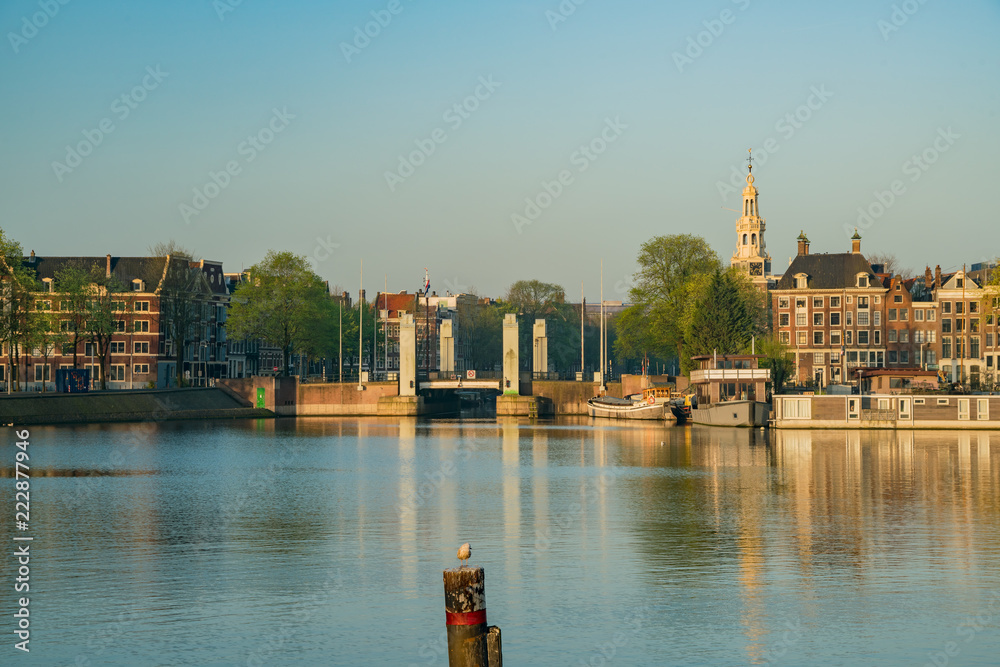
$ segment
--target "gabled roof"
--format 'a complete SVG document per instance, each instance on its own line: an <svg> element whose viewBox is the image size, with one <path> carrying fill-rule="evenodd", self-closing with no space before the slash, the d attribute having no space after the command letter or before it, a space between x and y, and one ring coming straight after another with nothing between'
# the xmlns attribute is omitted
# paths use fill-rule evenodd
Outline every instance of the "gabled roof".
<svg viewBox="0 0 1000 667"><path fill-rule="evenodd" d="M795 290L795 275L800 274L808 275L808 288L815 290L848 289L857 287L856 276L861 273L867 273L871 285L875 286L882 285L881 281L872 271L870 264L861 254L849 253L839 253L837 254L816 254L800 255L795 258L775 287L776 290Z"/></svg>

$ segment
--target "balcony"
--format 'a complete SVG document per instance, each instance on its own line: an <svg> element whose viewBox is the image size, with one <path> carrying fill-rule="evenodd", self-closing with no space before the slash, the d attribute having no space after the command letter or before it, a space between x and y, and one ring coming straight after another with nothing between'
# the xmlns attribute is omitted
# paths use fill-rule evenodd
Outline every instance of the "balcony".
<svg viewBox="0 0 1000 667"><path fill-rule="evenodd" d="M696 383L719 382L733 382L766 381L770 380L770 369L762 368L756 368L754 369L700 369L691 371L691 382Z"/></svg>

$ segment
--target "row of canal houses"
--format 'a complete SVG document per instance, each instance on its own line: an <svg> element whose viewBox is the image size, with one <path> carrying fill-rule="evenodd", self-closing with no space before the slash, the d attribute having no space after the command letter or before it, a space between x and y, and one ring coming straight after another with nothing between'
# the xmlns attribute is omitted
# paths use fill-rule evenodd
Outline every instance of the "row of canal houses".
<svg viewBox="0 0 1000 667"><path fill-rule="evenodd" d="M808 237L803 233L798 237L798 254L770 292L774 328L780 340L794 350L797 382L823 387L832 384L855 384L878 375L892 376L895 390L910 385L958 382L974 388L996 386L1000 364L1000 338L994 312L997 297L986 288L991 266L984 264L948 273L927 268L921 277L907 279L884 271L884 266L870 264L861 253L861 237L855 232L850 253L810 254Z"/></svg>

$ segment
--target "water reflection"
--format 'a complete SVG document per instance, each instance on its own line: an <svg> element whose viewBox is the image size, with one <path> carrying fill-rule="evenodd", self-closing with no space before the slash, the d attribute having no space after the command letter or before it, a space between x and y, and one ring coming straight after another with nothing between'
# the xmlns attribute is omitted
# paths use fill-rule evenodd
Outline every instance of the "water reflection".
<svg viewBox="0 0 1000 667"><path fill-rule="evenodd" d="M629 638L613 659L622 664L821 664L839 664L837 656L866 655L870 664L924 664L927 653L954 639L954 630L967 616L988 608L991 591L1000 591L1000 434L991 432L779 431L594 424L588 420L420 421L412 419L296 420L156 427L143 447L131 449L127 426L37 429L32 463L47 470L99 470L101 476L38 478L39 522L60 539L46 542L46 589L38 601L60 639L47 645L45 661L71 663L94 633L129 604L139 605L134 630L92 662L190 664L173 640L183 636L207 664L246 663L245 646L257 646L269 626L294 620L295 602L313 594L337 570L346 582L297 624L287 645L301 661L346 664L446 664L446 657L429 648L441 631L440 571L454 565L458 543L472 541L474 563L487 567L490 621L502 625L510 664L585 664L623 629ZM962 648L963 664L993 659L985 634ZM575 610L565 625L552 628L552 610ZM623 622L646 608L638 632ZM383 632L387 618L396 632L389 641ZM0 512L13 509L5 496Z"/></svg>

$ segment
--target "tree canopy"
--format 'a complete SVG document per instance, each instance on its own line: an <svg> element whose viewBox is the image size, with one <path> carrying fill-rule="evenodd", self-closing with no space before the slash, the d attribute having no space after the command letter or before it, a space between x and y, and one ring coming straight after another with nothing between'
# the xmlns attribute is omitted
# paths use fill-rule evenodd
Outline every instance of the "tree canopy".
<svg viewBox="0 0 1000 667"><path fill-rule="evenodd" d="M324 346L317 338L315 328L333 324L328 319L337 312L329 307L330 296L325 283L312 271L306 258L286 251L278 252L271 249L264 259L249 269L249 280L239 286L232 298L227 326L230 336L238 338L262 338L281 348L283 352L284 366L283 373L287 375L289 368L289 356L295 350L304 351Z"/></svg>

